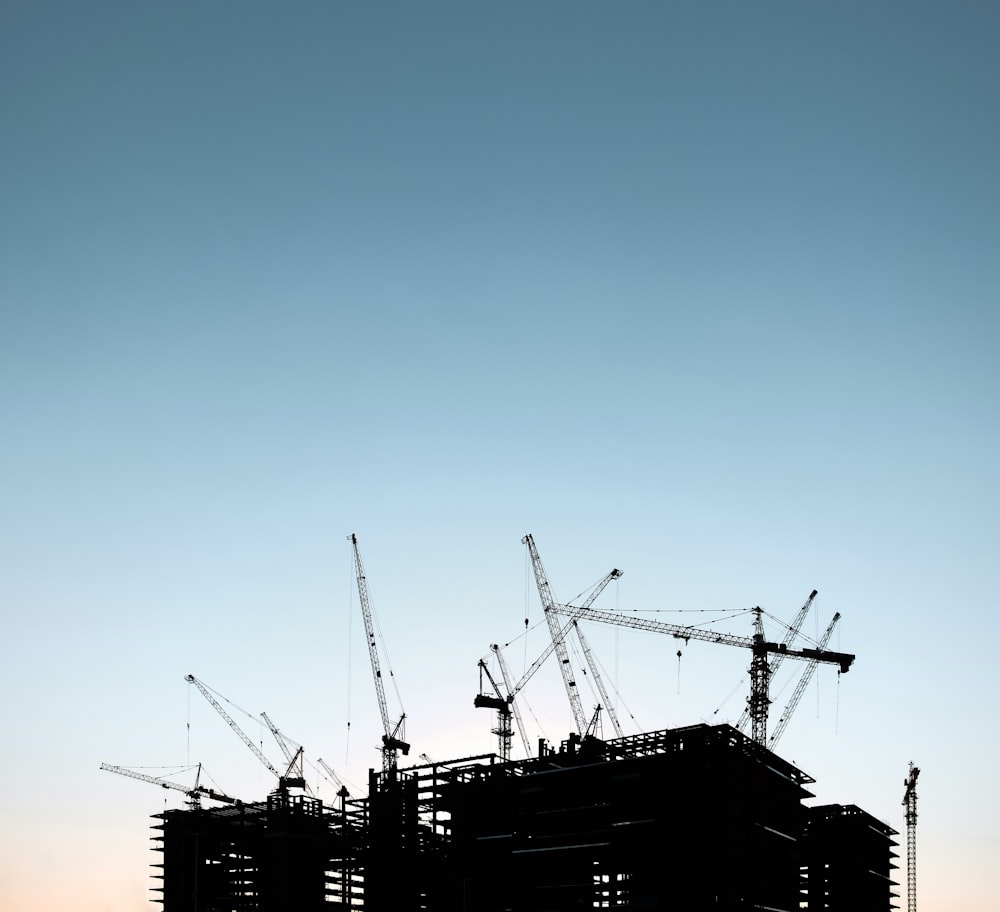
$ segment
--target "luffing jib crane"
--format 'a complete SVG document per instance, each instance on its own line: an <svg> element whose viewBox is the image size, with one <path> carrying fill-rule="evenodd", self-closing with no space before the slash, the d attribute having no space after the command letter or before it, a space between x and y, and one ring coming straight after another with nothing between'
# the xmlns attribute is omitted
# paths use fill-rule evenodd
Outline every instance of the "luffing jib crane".
<svg viewBox="0 0 1000 912"><path fill-rule="evenodd" d="M798 682L768 741L768 748L773 751L785 730L801 699L816 669L818 662L814 659L805 660L805 666ZM818 649L825 649L841 616L838 611L833 617L818 644ZM776 663L771 663L772 675Z"/></svg>
<svg viewBox="0 0 1000 912"><path fill-rule="evenodd" d="M599 691L606 705L608 697L588 643L584 637L575 619L571 618L559 627L556 621L556 632L551 641L517 682L513 683L501 647L494 643L490 647L497 660L504 683L505 693L501 690L485 666L484 660L480 660L480 691L473 703L478 708L493 708L499 713L496 733L500 739L500 755L510 757L510 715L512 714L524 746L525 756L531 755L524 724L515 698L552 653L561 647L565 650L564 641L571 629L575 629ZM621 570L614 569L596 584L581 606L581 610L588 609L609 584L623 575ZM484 670L496 694L492 696L483 693L482 678ZM612 708L608 710L618 737L622 734L618 720ZM547 623L552 612L547 612ZM547 581L544 588L547 593Z"/></svg>
<svg viewBox="0 0 1000 912"><path fill-rule="evenodd" d="M587 729L588 721L585 717L569 655L555 610L555 600L552 594L550 585L532 535L528 533L522 539L522 543L527 545L531 559L537 586L555 652L578 734L582 736Z"/></svg>
<svg viewBox="0 0 1000 912"><path fill-rule="evenodd" d="M910 761L908 775L904 780L904 790L903 804L905 808L905 819L907 834L907 912L916 912L917 904L916 845L917 811L917 798L916 783L921 770Z"/></svg>
<svg viewBox="0 0 1000 912"><path fill-rule="evenodd" d="M611 721L616 737L623 738L623 732L612 702L609 697L591 648L576 619L573 619L573 626L579 640L602 702L597 708L605 711ZM596 720L593 720L588 730L596 729Z"/></svg>
<svg viewBox="0 0 1000 912"><path fill-rule="evenodd" d="M506 692L506 700L513 715L513 719L522 742L525 757L530 756L531 750L528 742L526 729L520 712L519 705L515 699L517 689L512 683L512 677L501 649L498 644L491 644L491 650L496 657Z"/></svg>
<svg viewBox="0 0 1000 912"><path fill-rule="evenodd" d="M480 691L474 699L474 707L479 708L485 708L494 709L497 713L497 723L492 733L497 735L499 740L499 756L502 761L508 761L511 756L511 746L512 734L511 721L513 705L513 698L509 696L505 697L484 660L480 659L479 663L480 675ZM484 693L482 679L484 675L492 686L495 696Z"/></svg>
<svg viewBox="0 0 1000 912"><path fill-rule="evenodd" d="M305 779L304 766L304 747L296 743L296 750L292 750L289 744L290 739L281 732L270 718L266 712L261 712L260 717L266 723L286 760L287 768L283 780L289 783L301 781L301 786L311 797L313 793ZM297 772L297 776L293 776L293 772Z"/></svg>
<svg viewBox="0 0 1000 912"><path fill-rule="evenodd" d="M206 699L259 760L278 780L278 788L283 791L289 788L305 788L305 779L301 776L291 776L292 771L291 766L285 775L281 774L232 718L215 698L205 684L189 673L184 679L189 683L194 684Z"/></svg>
<svg viewBox="0 0 1000 912"><path fill-rule="evenodd" d="M383 771L395 770L397 763L397 756L399 752L405 755L409 753L410 746L405 740L404 724L406 716L404 711L394 726L390 723L384 690L366 578L356 536L353 532L349 537L353 547L358 590L365 627L372 670L383 728L382 747Z"/></svg>
<svg viewBox="0 0 1000 912"><path fill-rule="evenodd" d="M550 632L551 644L535 662L512 692L514 696L552 651L556 652L560 670L578 733L582 736L588 731L590 724L584 713L568 651L565 644L565 639L570 629L576 626L572 621L560 625L557 615L560 608L572 606L560 606L555 600L532 534L528 533L522 539L522 543L527 545L546 622ZM621 577L621 571L614 569L599 582L578 611L586 611L610 582ZM606 701L603 683L593 661L588 645L577 627L577 632L600 693ZM616 733L621 734L620 727L614 718Z"/></svg>

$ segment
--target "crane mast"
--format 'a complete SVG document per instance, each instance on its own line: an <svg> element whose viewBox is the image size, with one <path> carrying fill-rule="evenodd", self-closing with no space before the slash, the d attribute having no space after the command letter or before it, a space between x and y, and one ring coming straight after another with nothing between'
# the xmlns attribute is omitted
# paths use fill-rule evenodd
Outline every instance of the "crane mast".
<svg viewBox="0 0 1000 912"><path fill-rule="evenodd" d="M389 718L377 648L367 583L356 535L352 533L349 538L353 547L357 584L368 644L371 665L383 728L382 746L383 772L396 769L398 752L408 755L410 746L404 739L404 731L405 711L395 726L391 726Z"/></svg>
<svg viewBox="0 0 1000 912"><path fill-rule="evenodd" d="M902 804L905 808L905 819L907 834L907 912L917 912L916 843L917 813L917 795L916 786L920 769L910 762L908 775L904 780L905 791Z"/></svg>
<svg viewBox="0 0 1000 912"><path fill-rule="evenodd" d="M510 722L512 711L513 698L503 696L502 692L483 659L479 660L480 675L480 693L474 698L474 707L479 708L490 708L497 711L497 724L493 731L499 740L499 756L502 761L510 761L511 753L512 730ZM489 681L496 696L490 696L483 693L482 678L484 674Z"/></svg>
<svg viewBox="0 0 1000 912"><path fill-rule="evenodd" d="M496 656L506 691L508 700L522 743L526 757L531 755L531 751L527 739L526 731L518 704L514 698L517 692L512 686L510 672L503 654L498 644L492 644L491 649Z"/></svg>
<svg viewBox="0 0 1000 912"><path fill-rule="evenodd" d="M787 630L782 642L786 648L791 645L798 633L818 592L814 589L798 612ZM735 727L744 732L750 718L749 704L739 718ZM781 664L783 657L779 652L770 663L769 676L773 678Z"/></svg>

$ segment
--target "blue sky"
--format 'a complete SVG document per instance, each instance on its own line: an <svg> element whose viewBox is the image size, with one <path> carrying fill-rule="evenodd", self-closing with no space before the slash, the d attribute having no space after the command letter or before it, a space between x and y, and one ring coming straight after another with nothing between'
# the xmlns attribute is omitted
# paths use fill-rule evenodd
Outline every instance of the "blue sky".
<svg viewBox="0 0 1000 912"><path fill-rule="evenodd" d="M271 785L253 757L182 678L191 672L253 715L265 709L281 728L357 784L378 761L379 726L346 537L357 532L415 750L439 759L493 750L489 719L472 708L478 658L498 639L522 668L546 643L520 536L533 532L557 597L567 600L619 566L626 574L601 597L603 607L666 611L679 623L756 606L789 620L814 586L820 593L804 630L816 638L836 610L844 617L831 645L859 656L848 676L822 669L778 750L816 778L816 800L858 804L902 831L902 781L910 759L921 765L920 896L923 912L994 907L987 871L1000 841L991 773L999 737L990 723L998 531L997 310L1000 235L998 14L991 4L483 3L8 3L0 27L4 152L0 286L0 478L7 747L0 762L0 907L146 912L149 815L182 797L98 771L101 761L148 768L202 761L224 790L254 799ZM635 724L645 729L737 718L746 657L735 649L679 643L631 631L588 633ZM555 670L543 668L527 696L542 733L558 742L572 724ZM749 614L717 623L749 635Z"/></svg>

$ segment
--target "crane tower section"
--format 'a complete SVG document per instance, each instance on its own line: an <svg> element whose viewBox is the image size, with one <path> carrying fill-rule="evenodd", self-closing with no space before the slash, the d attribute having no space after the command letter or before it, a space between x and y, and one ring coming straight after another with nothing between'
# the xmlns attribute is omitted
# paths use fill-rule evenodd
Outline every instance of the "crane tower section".
<svg viewBox="0 0 1000 912"><path fill-rule="evenodd" d="M908 775L904 780L905 789L903 803L905 810L905 819L907 835L907 912L916 912L917 907L916 884L916 838L917 816L917 798L916 783L921 770L910 761Z"/></svg>

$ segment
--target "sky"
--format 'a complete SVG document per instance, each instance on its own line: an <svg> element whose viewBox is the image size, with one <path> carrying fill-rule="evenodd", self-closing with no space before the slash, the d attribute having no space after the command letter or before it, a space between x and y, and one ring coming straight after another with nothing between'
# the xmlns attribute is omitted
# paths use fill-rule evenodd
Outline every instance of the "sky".
<svg viewBox="0 0 1000 912"><path fill-rule="evenodd" d="M756 605L774 639L815 587L819 592L802 632L817 640L836 611L843 615L829 646L858 656L848 675L821 666L777 750L814 779L812 803L857 804L897 830L905 907L904 778L911 760L919 766L918 894L922 912L995 910L993 866L1000 841L992 702L998 621L1000 182L1000 11L991 3L473 2L8 2L0 15L0 245L0 563L6 709L0 768L0 907L11 912L150 912L150 815L183 805L184 795L98 769L105 762L194 782L257 801L275 780L184 676L200 678L273 763L282 758L259 713L300 744L321 797L335 791L314 773L321 757L361 795L382 734L347 537L357 534L379 627L389 715L404 714L412 753L440 760L496 751L490 715L474 708L479 659L500 643L514 674L529 666L548 638L522 536L533 533L556 599L570 602L615 568L623 570L594 606L750 636ZM747 691L745 650L590 624L586 631L626 733L737 720ZM557 670L548 662L521 694L531 742L565 740L573 724ZM800 669L772 685L772 724Z"/></svg>

